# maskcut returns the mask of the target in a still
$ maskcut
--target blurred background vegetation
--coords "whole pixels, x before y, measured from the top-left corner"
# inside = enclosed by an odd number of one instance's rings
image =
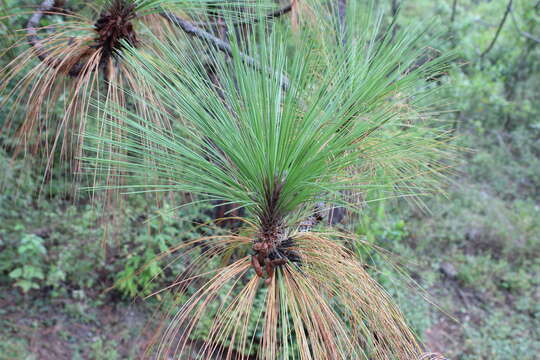
[[[430,212],[422,211],[401,200],[380,202],[367,208],[360,221],[340,225],[393,254],[389,257],[399,265],[399,270],[379,253],[358,249],[358,253],[377,269],[374,274],[393,296],[429,350],[441,352],[453,359],[537,359],[540,350],[540,186],[540,0],[414,0],[404,1],[380,0],[379,4],[391,20],[396,5],[401,5],[397,23],[436,21],[435,29],[444,34],[431,40],[434,53],[455,50],[458,55],[448,76],[438,81],[449,82],[444,98],[451,110],[445,117],[452,122],[457,145],[466,150],[443,197],[425,199]],[[163,251],[181,241],[220,231],[214,227],[197,225],[210,220],[208,209],[200,205],[169,212],[174,201],[157,204],[143,195],[130,196],[114,215],[97,207],[89,193],[80,192],[73,196],[69,166],[56,166],[46,179],[43,161],[32,156],[14,156],[10,134],[2,131],[0,161],[0,359],[121,359],[138,357],[152,335],[145,325],[160,319],[154,312],[162,299],[158,296],[142,301],[139,295],[147,295],[171,283],[181,269],[179,264],[162,272],[167,263],[167,258],[140,269]],[[28,13],[0,18],[0,39],[3,48],[9,48],[11,37],[25,27]],[[2,12],[12,14],[14,8],[27,9],[34,2],[2,0]],[[0,63],[4,67],[21,49],[13,48],[3,53]],[[10,109],[9,101],[0,111],[0,127]],[[406,285],[401,272],[426,291]]]

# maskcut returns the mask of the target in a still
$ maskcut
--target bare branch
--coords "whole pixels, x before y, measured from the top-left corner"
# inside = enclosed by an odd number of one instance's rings
[[[452,6],[452,10],[451,15],[450,22],[453,23],[455,19],[457,4],[457,0],[454,0]]]
[[[481,53],[480,58],[483,58],[493,47],[498,38],[502,28],[504,25],[506,21],[512,7],[513,0],[509,0],[509,1],[502,19],[498,27],[495,35],[488,47],[485,51]]]
[[[39,23],[45,12],[51,11],[54,6],[55,0],[44,0],[42,4],[38,7],[37,11],[33,13],[29,20],[27,24],[27,38],[31,46],[33,46],[36,50],[37,55],[42,61],[47,56],[47,52],[44,48],[37,34],[37,28],[39,27]]]
[[[398,0],[392,0],[391,7],[391,13],[392,17],[395,17],[397,15],[399,8]]]
[[[42,61],[54,67],[61,63],[60,61],[55,61],[51,59],[50,54],[45,48],[37,33],[37,29],[42,18],[45,14],[54,10],[55,0],[44,0],[35,12],[31,16],[27,24],[27,40],[35,52],[37,57]],[[84,65],[78,62],[71,67],[68,73],[69,75],[74,77],[79,75]]]
[[[274,11],[266,15],[264,18],[266,20],[277,18],[288,13],[292,10],[292,4],[291,4],[284,6],[284,7]],[[250,23],[260,21],[260,19],[255,19]]]
[[[535,42],[540,43],[540,38],[537,37],[532,34],[529,33],[520,29],[516,18],[515,13],[512,8],[511,13],[512,17],[512,21],[517,32],[524,37]]]
[[[240,21],[232,23],[233,26],[254,24],[263,20],[269,20],[273,19],[278,18],[288,13],[292,10],[292,3],[281,8],[267,14],[263,17],[254,19],[247,21]],[[218,25],[220,24],[213,22],[204,22],[191,22],[196,26],[202,27]]]
[[[233,51],[230,44],[203,30],[197,27],[189,21],[183,19],[176,15],[169,12],[161,13],[162,16],[174,25],[180,27],[185,33],[199,38],[214,46],[219,50],[228,55],[233,57]],[[289,88],[289,80],[284,74],[276,74],[274,70],[268,68],[264,69],[255,59],[245,54],[241,53],[239,55],[242,61],[254,69],[262,71],[263,70],[271,74],[274,74],[280,81],[281,87],[285,90]]]

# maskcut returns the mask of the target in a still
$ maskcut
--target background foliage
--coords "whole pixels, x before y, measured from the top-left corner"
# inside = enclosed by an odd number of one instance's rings
[[[446,116],[453,122],[458,145],[469,149],[445,197],[426,199],[430,212],[422,212],[401,201],[378,203],[368,208],[358,222],[342,225],[364,237],[368,242],[397,254],[392,256],[413,280],[420,284],[442,311],[420,299],[419,293],[399,281],[398,271],[377,252],[358,247],[357,252],[374,265],[374,275],[390,291],[430,350],[443,352],[451,359],[534,359],[540,351],[540,335],[537,324],[540,313],[540,261],[536,255],[540,252],[540,108],[539,103],[540,3],[528,0],[515,0],[499,36],[490,51],[482,55],[492,41],[507,7],[507,1],[469,0],[403,1],[398,23],[436,18],[436,27],[449,35],[433,39],[432,47],[437,50],[457,50],[458,58],[450,72],[447,98],[455,111]],[[172,213],[160,212],[155,217],[157,206],[143,195],[132,197],[114,218],[91,203],[90,194],[80,192],[76,199],[69,195],[69,169],[56,168],[50,177],[43,179],[44,167],[37,158],[12,158],[9,135],[2,133],[0,140],[7,149],[0,154],[0,349],[0,358],[74,358],[107,359],[135,357],[142,343],[135,334],[145,337],[143,325],[156,317],[152,313],[158,299],[144,302],[131,299],[134,294],[148,294],[170,283],[182,268],[169,268],[163,273],[167,259],[145,268],[141,274],[135,272],[157,254],[180,241],[222,230],[196,224],[210,220],[204,206],[191,206]],[[24,27],[26,16],[2,18],[0,35],[9,35]],[[14,49],[2,55],[1,64],[6,64],[20,49]],[[4,1],[4,10],[21,4],[15,1]],[[392,1],[381,2],[390,18]],[[0,110],[0,125],[9,109],[5,107]],[[8,36],[1,36],[5,48],[10,45]],[[148,283],[159,272],[159,278]]]

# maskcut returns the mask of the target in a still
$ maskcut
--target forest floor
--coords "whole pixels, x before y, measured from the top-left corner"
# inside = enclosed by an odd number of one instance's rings
[[[148,207],[146,199],[134,199],[124,206],[124,223],[115,230],[116,241],[104,247],[103,215],[85,201],[76,203],[72,198],[65,198],[65,188],[49,188],[53,193],[47,197],[35,195],[40,181],[32,165],[0,158],[6,186],[0,196],[0,328],[0,359],[134,359],[141,355],[152,339],[152,329],[159,317],[155,312],[156,302],[133,301],[133,295],[142,290],[142,284],[155,276],[151,273],[133,274],[161,251],[183,240],[197,238],[206,230],[193,226],[194,219],[205,220],[204,209],[187,208],[181,217],[168,217],[167,212]],[[377,280],[390,292],[415,330],[426,344],[426,351],[442,353],[450,359],[535,360],[540,352],[540,277],[540,209],[538,204],[524,196],[514,199],[503,198],[494,188],[472,181],[461,180],[459,187],[448,190],[447,198],[435,198],[428,203],[431,213],[420,212],[408,206],[385,207],[384,216],[379,217],[377,207],[367,214],[364,225],[348,229],[394,254],[409,275],[425,290],[427,299],[415,288],[395,284],[388,279],[400,277],[382,262],[375,264],[383,269]],[[13,274],[30,264],[37,273],[28,277],[29,286],[36,287],[25,294]],[[177,268],[157,281],[153,289],[165,287],[182,268]],[[132,281],[117,283],[126,274],[131,276]],[[124,284],[113,291],[105,291],[115,284]],[[157,214],[154,218],[143,214]]]
[[[45,360],[82,359],[135,359],[142,355],[150,343],[153,334],[150,329],[155,325],[156,316],[151,305],[138,302],[114,301],[100,302],[93,300],[91,295],[84,299],[49,299],[33,292],[33,297],[23,295],[18,291],[8,287],[1,287],[0,292],[0,359],[41,359]],[[511,290],[499,289],[496,296],[464,283],[454,265],[447,262],[420,269],[423,278],[432,278],[433,285],[426,289],[429,295],[441,309],[420,299],[421,306],[413,305],[419,299],[404,304],[404,313],[413,320],[424,324],[423,337],[427,351],[444,353],[450,359],[489,359],[493,358],[504,359],[504,355],[519,351],[521,359],[535,359],[540,341],[537,325],[538,314],[520,308],[520,300]],[[538,287],[534,295],[538,301]]]
[[[147,307],[137,304],[114,303],[97,306],[91,306],[84,302],[67,299],[56,299],[51,303],[45,299],[21,299],[21,295],[4,288],[1,292],[0,306],[2,313],[0,317],[0,359],[42,359],[46,360],[91,359],[126,359],[135,358],[143,352],[150,336],[145,327],[152,318],[152,313]]]

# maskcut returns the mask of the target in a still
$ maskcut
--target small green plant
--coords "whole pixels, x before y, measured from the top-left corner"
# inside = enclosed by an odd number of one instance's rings
[[[94,342],[90,346],[91,352],[89,355],[89,359],[101,360],[99,359],[115,360],[120,359],[120,355],[116,349],[118,346],[115,341],[104,341],[101,337]]]
[[[116,277],[116,288],[125,295],[129,297],[133,297],[137,295],[146,295],[150,294],[152,288],[148,285],[155,285],[151,282],[157,279],[162,273],[162,269],[157,261],[155,252],[151,249],[147,249],[143,254],[136,254],[128,256],[128,258],[124,268]]]
[[[33,234],[28,234],[21,239],[21,243],[17,250],[17,257],[13,264],[14,269],[9,273],[9,277],[14,280],[14,285],[21,288],[23,292],[26,293],[32,289],[38,289],[42,286],[45,279],[45,273],[44,264],[47,251],[43,243],[45,241],[40,237]]]
[[[354,243],[354,249],[358,256],[365,261],[372,262],[377,255],[376,247],[381,247],[387,249],[391,248],[394,244],[402,242],[409,234],[406,228],[406,222],[402,219],[392,219],[387,216],[385,204],[382,200],[372,211],[370,208],[364,210],[356,229],[356,234],[365,241]]]

